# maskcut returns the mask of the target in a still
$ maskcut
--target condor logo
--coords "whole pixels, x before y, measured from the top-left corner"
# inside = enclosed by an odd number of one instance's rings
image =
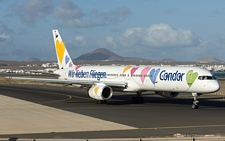
[[[182,81],[183,79],[183,77],[185,73],[182,73],[178,72],[178,70],[175,72],[166,72],[166,70],[164,70],[160,73],[159,78],[160,76],[160,80],[165,81]]]

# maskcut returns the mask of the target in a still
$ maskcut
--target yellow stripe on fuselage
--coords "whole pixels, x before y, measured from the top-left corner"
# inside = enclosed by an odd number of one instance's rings
[[[126,66],[123,71],[123,73],[124,73],[132,67],[133,66]]]

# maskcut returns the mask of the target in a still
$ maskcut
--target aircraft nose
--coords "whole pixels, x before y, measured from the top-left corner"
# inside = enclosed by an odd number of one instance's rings
[[[214,81],[214,82],[210,84],[210,88],[212,92],[215,92],[219,90],[220,89],[220,85],[218,81]]]

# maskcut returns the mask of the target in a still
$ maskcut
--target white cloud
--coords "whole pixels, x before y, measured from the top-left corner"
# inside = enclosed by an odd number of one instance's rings
[[[198,46],[201,42],[199,38],[192,32],[190,30],[186,30],[180,29],[177,30],[166,24],[157,24],[153,25],[148,28],[132,28],[128,29],[119,37],[114,38],[112,37],[107,37],[98,41],[98,45],[101,47],[105,47],[109,48],[122,50],[126,51],[129,50],[129,52],[134,54],[138,52],[139,53],[143,53],[150,52],[154,51],[162,53],[163,51],[166,53],[168,49],[173,50],[182,49],[194,46]]]
[[[96,46],[101,48],[105,48],[118,49],[119,46],[118,45],[119,41],[113,37],[111,36],[106,36],[103,40],[101,39],[97,41],[97,45]]]
[[[62,24],[61,22],[60,26],[68,28],[72,28],[76,27],[81,28],[86,28],[98,26],[102,26],[105,25],[104,23],[100,21],[84,20],[83,19],[85,15],[79,7],[79,6],[75,4],[69,0],[63,0],[59,2],[61,2],[62,6],[55,10],[54,13],[54,17],[60,19],[62,19]]]
[[[73,58],[75,58],[84,53],[89,52],[97,48],[106,48],[115,53],[123,56],[138,57],[155,60],[160,60],[164,58],[172,58],[178,61],[192,61],[199,57],[212,56],[218,57],[219,59],[223,57],[225,53],[223,51],[225,47],[225,40],[222,36],[218,35],[213,36],[210,41],[203,41],[195,35],[192,31],[188,30],[180,29],[175,29],[170,26],[166,24],[158,24],[150,26],[149,28],[132,28],[125,30],[123,34],[120,36],[115,37],[111,36],[106,36],[97,40],[88,39],[82,36],[77,36],[72,40],[66,43],[69,48],[70,52],[74,55]]]
[[[85,15],[84,14],[80,8],[75,4],[69,0],[64,0],[60,1],[62,5],[62,7],[60,7],[54,11],[54,16],[57,18],[68,20],[77,19],[81,18]]]
[[[79,41],[83,41],[84,39],[84,37],[82,36],[77,36],[76,35],[75,40]]]
[[[224,58],[225,50],[225,38],[220,35],[213,35],[209,41],[205,41],[203,42],[198,46],[192,50],[193,54],[193,56],[198,56],[196,57],[194,58],[200,57],[213,56],[224,61],[225,61],[223,58]],[[199,50],[196,50],[197,49]]]
[[[107,24],[113,24],[119,22],[124,19],[131,15],[133,13],[130,11],[131,10],[125,7],[119,7],[115,9],[116,10],[105,12],[100,12],[96,10],[93,10],[90,14],[90,16],[96,18],[100,19],[100,21],[102,21]]]
[[[46,16],[51,14],[53,9],[54,8],[52,2],[51,4],[51,0],[29,0],[25,3],[20,5],[18,4],[14,4],[12,7],[13,12],[20,17],[20,20],[25,23],[32,24],[36,22],[41,19],[45,18]]]
[[[133,28],[126,30],[123,37],[127,39],[125,40],[131,43],[130,45],[140,44],[141,45],[152,47],[183,47],[196,45],[200,43],[200,41],[198,37],[194,35],[194,33],[189,30],[178,29],[178,30],[173,29],[172,27],[166,24],[155,24],[146,29],[140,28]]]
[[[115,37],[111,36],[106,36],[96,41],[89,40],[82,36],[77,36],[74,41],[69,45],[75,48],[71,50],[76,50],[76,57],[82,54],[82,53],[86,53],[93,50],[97,48],[106,48],[115,53],[124,56],[136,57],[140,57],[153,60],[160,60],[164,58],[172,58],[178,61],[193,61],[196,59],[201,57],[212,56],[218,57],[219,59],[224,57],[225,52],[222,50],[225,50],[225,39],[220,35],[214,35],[211,39],[211,41],[203,41],[195,35],[192,31],[188,30],[180,29],[175,29],[170,26],[166,24],[158,24],[150,26],[149,28],[132,28],[125,30],[123,34],[120,36]]]
[[[98,26],[102,26],[106,25],[102,22],[98,21],[84,21],[81,19],[72,19],[64,21],[60,24],[62,27],[69,28],[76,28],[74,27],[83,28],[88,28]]]
[[[179,29],[175,29],[170,26],[167,24],[157,24],[153,25],[148,28],[131,28],[124,31],[123,35],[116,37],[107,36],[103,39],[98,40],[97,44],[99,44],[96,46],[103,48],[107,48],[121,55],[126,54],[126,56],[134,56],[139,57],[141,56],[145,58],[152,59],[157,59],[166,57],[170,57],[175,59],[179,57],[183,58],[186,56],[192,56],[191,53],[193,49],[199,46],[203,43],[202,42],[193,32],[189,30]],[[186,52],[184,51],[190,51],[190,55]],[[203,47],[199,47],[200,49]],[[181,53],[184,52],[183,54]],[[182,54],[183,56],[180,55]]]
[[[5,60],[10,58],[13,57],[18,50],[19,49],[17,49],[13,46],[12,37],[13,31],[6,26],[5,24],[0,21],[0,51],[1,49],[0,54],[0,59]],[[22,53],[21,51],[20,53]]]
[[[104,12],[100,12],[96,10],[93,10],[90,14],[86,14],[81,10],[79,6],[72,1],[70,0],[63,0],[57,1],[60,3],[54,3],[50,0],[29,0],[25,3],[21,4],[15,4],[12,6],[12,10],[20,19],[23,23],[27,23],[29,25],[33,25],[37,22],[42,19],[45,19],[48,15],[52,15],[57,19],[63,20],[62,21],[59,25],[66,28],[72,28],[76,27],[81,28],[87,28],[99,26],[104,26],[117,23],[124,19],[130,15],[131,15],[131,11],[128,8],[124,7],[119,7],[112,11]],[[53,8],[58,7],[55,9]]]
[[[5,35],[7,34],[4,33],[0,34],[0,43],[4,42],[9,41],[11,40],[11,36],[9,35]]]
[[[89,44],[88,40],[82,36],[76,36],[75,39],[75,44],[78,46],[83,47],[87,47]]]
[[[110,36],[107,36],[106,39],[106,41],[110,43],[114,43],[114,40],[113,42],[114,38]]]
[[[127,29],[124,33],[123,35],[127,38],[130,36],[131,37],[132,36],[136,36],[140,37],[140,36],[143,31],[143,29],[141,28],[129,28],[131,29]]]
[[[1,47],[4,46],[9,45],[10,41],[11,43],[12,30],[10,29],[4,24],[0,21],[0,41]]]
[[[104,12],[100,12],[96,10],[92,10],[90,14],[86,14],[82,12],[78,5],[74,4],[72,1],[68,0],[62,0],[61,3],[60,7],[54,11],[54,17],[63,20],[61,24],[59,24],[63,27],[70,28],[78,27],[79,28],[87,28],[99,26],[104,26],[112,24],[117,23],[124,19],[130,15],[131,15],[131,11],[128,8],[124,7],[119,7],[112,11]]]

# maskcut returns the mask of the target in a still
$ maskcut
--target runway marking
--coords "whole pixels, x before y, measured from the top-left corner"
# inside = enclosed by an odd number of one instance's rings
[[[155,129],[153,130],[167,129],[180,129],[195,128],[200,128],[215,127],[225,127],[225,124],[221,124],[217,125],[216,124],[214,125],[198,125],[184,126],[174,126],[162,127],[158,127],[144,128],[140,128],[138,129],[147,130],[152,130]]]
[[[158,126],[154,127],[144,128],[132,127],[136,129],[126,128],[127,129],[122,128],[118,128],[120,129],[117,128],[116,130],[122,130],[127,131],[132,130],[136,131],[134,130],[155,130],[172,129],[182,129],[201,128],[218,127],[225,127],[225,124],[219,124],[221,125],[214,124],[210,125],[198,125],[182,126],[173,126],[157,127]],[[17,90],[32,91],[41,92],[50,94],[66,96],[68,97],[67,100],[68,100],[74,97],[87,99],[90,100],[90,98],[86,98],[82,97],[69,95],[57,93],[49,92],[38,90],[29,90],[19,89]],[[93,131],[100,131],[97,129],[93,129],[95,130],[90,130]],[[62,100],[56,100],[55,102],[60,101],[64,101]],[[76,132],[80,132],[80,130],[75,130],[77,131],[73,131]],[[116,131],[111,128],[112,129],[107,129],[113,131]],[[52,115],[50,114],[49,113],[49,112],[45,115]],[[6,110],[8,107],[12,108],[11,106],[7,106]],[[6,116],[4,115],[6,114],[2,114],[2,117]],[[73,117],[75,116],[70,116],[70,118]],[[53,116],[51,117],[55,117],[57,116]],[[6,126],[1,126],[4,127]],[[9,87],[8,89],[10,89]],[[11,89],[13,89],[12,87]],[[65,98],[64,100],[66,100]],[[51,101],[53,102],[55,101]],[[22,106],[24,106],[23,104]],[[62,115],[61,113],[60,115]]]
[[[140,128],[136,127],[136,129],[127,129],[125,130],[121,129],[117,129],[123,131],[139,130],[155,130],[170,129],[181,129],[196,128],[200,128],[215,127],[225,127],[225,124],[220,125],[222,124],[219,125],[198,125],[194,126],[196,125],[190,126],[175,126],[161,127],[154,127],[144,128]],[[115,130],[110,130],[113,131]]]
[[[74,97],[74,98],[78,98],[83,99],[90,100],[92,99],[78,96],[73,96],[71,95],[58,93],[52,92],[48,92],[41,90],[28,90],[20,88],[8,88],[8,87],[5,89],[12,89],[19,90],[28,91],[39,92],[46,93],[54,95],[66,96],[70,98],[65,99],[52,101],[44,102],[43,102],[39,104],[44,104],[53,103],[65,101],[72,99]]]
[[[64,95],[70,97],[66,99],[52,101],[44,102],[40,103],[40,104],[44,104],[55,103],[65,101],[72,99],[72,96],[68,95]],[[56,94],[54,94],[53,92],[52,94],[57,95],[61,95],[59,94],[54,93]]]

